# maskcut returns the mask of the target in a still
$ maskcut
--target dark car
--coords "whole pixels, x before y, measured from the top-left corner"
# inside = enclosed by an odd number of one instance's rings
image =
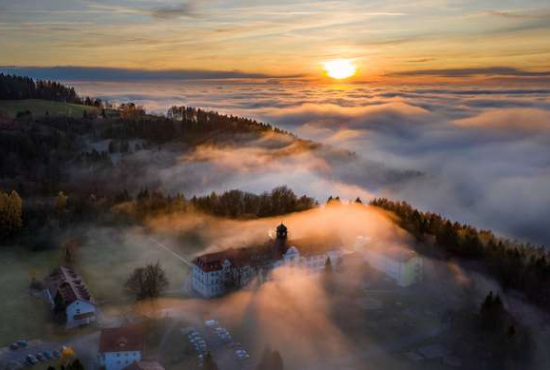
[[[15,350],[19,349],[19,345],[15,342],[11,344],[10,347],[11,350]]]
[[[36,354],[36,356],[37,360],[42,362],[46,360],[45,356],[41,353],[40,353]]]
[[[32,355],[27,355],[26,358],[27,363],[30,363],[28,364],[34,365],[38,363],[38,361],[36,357]]]
[[[52,351],[52,354],[54,358],[60,358],[61,354],[60,351],[56,350]]]
[[[15,343],[19,344],[17,345],[22,348],[27,347],[28,343],[27,340],[19,340]]]
[[[48,360],[54,359],[53,358],[53,356],[52,351],[48,350],[47,350],[43,352],[44,357]]]

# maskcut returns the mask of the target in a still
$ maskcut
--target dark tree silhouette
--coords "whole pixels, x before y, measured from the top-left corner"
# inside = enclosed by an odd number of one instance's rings
[[[159,262],[155,264],[148,264],[147,266],[135,269],[128,279],[125,285],[127,291],[135,296],[137,300],[146,299],[153,299],[158,297],[165,291],[168,286],[168,282],[165,271],[162,268]]]

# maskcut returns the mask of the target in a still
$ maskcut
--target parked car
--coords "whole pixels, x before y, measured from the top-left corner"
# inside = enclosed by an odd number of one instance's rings
[[[250,357],[248,353],[244,350],[236,350],[235,353],[240,360],[245,360],[249,358]]]
[[[37,353],[36,356],[37,360],[42,362],[46,360],[45,356],[41,353]]]
[[[27,340],[19,340],[15,343],[19,344],[17,345],[22,348],[27,347],[28,343]]]
[[[11,344],[10,347],[11,350],[15,350],[19,349],[19,344],[18,346],[17,342],[15,342]]]
[[[26,358],[27,363],[32,364],[30,365],[34,365],[38,363],[38,362],[37,358],[33,355],[27,355]]]
[[[60,358],[61,354],[60,351],[56,350],[52,351],[52,354],[54,358]]]
[[[54,359],[52,358],[54,357],[52,351],[48,350],[47,350],[43,352],[44,357],[48,360]]]
[[[211,328],[218,325],[218,322],[216,320],[210,319],[211,320],[206,320],[205,323],[206,326]]]

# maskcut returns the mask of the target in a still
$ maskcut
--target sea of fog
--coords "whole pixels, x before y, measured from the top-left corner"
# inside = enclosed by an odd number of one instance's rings
[[[164,113],[171,105],[185,105],[254,118],[289,130],[301,137],[326,144],[335,154],[340,150],[348,150],[357,154],[344,161],[333,161],[329,158],[301,151],[292,155],[278,156],[268,155],[262,146],[251,148],[219,148],[202,154],[195,173],[187,166],[184,172],[165,172],[158,175],[167,183],[182,176],[187,177],[185,191],[199,193],[237,188],[257,192],[269,190],[278,185],[287,184],[300,194],[309,194],[321,201],[332,194],[348,199],[382,196],[405,200],[422,209],[441,213],[459,221],[494,230],[503,235],[550,245],[550,230],[547,226],[550,212],[550,89],[529,87],[414,86],[328,85],[312,85],[302,81],[258,80],[212,81],[125,82],[65,81],[77,88],[80,94],[98,97],[114,102],[132,101],[144,105],[149,112]],[[201,186],[189,186],[193,181]]]

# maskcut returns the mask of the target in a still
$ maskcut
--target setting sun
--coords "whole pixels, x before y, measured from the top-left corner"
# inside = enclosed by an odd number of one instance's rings
[[[349,60],[345,60],[339,59],[341,60],[336,60],[328,61],[324,63],[324,68],[328,76],[335,79],[345,79],[355,75],[356,71],[356,66]]]

